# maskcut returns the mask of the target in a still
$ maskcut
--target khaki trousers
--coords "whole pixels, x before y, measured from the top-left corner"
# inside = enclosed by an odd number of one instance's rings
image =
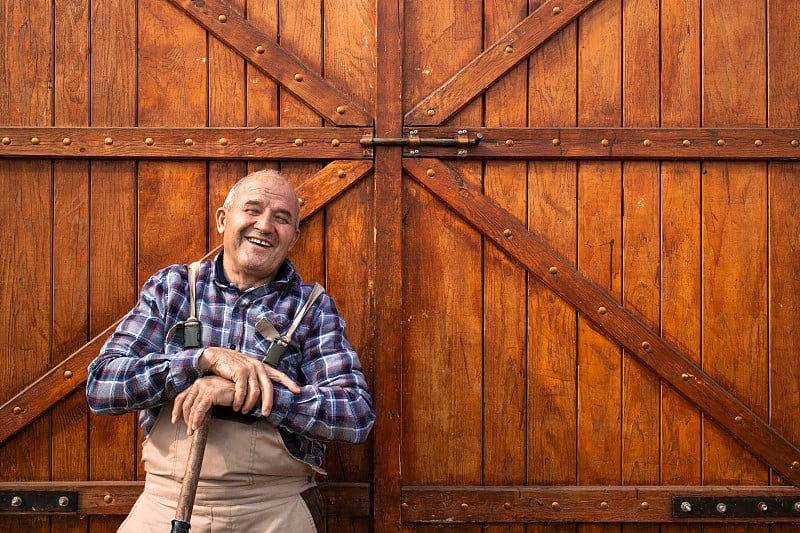
[[[277,429],[261,418],[249,423],[213,417],[203,461],[195,502],[190,520],[192,533],[242,532],[255,533],[317,533],[322,513],[322,502],[314,480],[315,469],[289,454]],[[172,402],[162,406],[160,415],[143,446],[142,457],[146,473],[145,489],[118,531],[124,533],[168,532],[174,516],[192,438],[186,435],[186,427],[182,419],[173,425],[170,420]]]

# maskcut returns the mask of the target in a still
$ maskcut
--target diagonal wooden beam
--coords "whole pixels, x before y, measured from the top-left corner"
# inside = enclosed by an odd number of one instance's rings
[[[88,366],[98,353],[107,338],[120,322],[121,318],[114,323],[41,377],[0,406],[0,445],[85,383],[88,376]],[[343,193],[369,173],[372,168],[372,160],[339,160],[329,164],[296,188],[297,193],[302,202],[302,215],[306,218],[314,214]],[[212,257],[220,250],[219,246],[204,256],[203,260]]]
[[[327,120],[336,125],[367,126],[372,125],[372,118],[363,107],[307,66],[299,59],[280,46],[271,38],[252,25],[228,4],[219,0],[168,0],[173,4],[277,83],[295,95]]]
[[[501,207],[472,187],[456,170],[437,159],[405,159],[403,168],[411,177],[551,289],[588,318],[596,327],[641,361],[737,440],[745,448],[795,486],[800,487],[800,450],[692,362],[622,306],[605,291],[580,273],[568,262],[561,258]]]
[[[522,61],[596,2],[598,0],[549,0],[493,44],[455,75],[435,90],[406,114],[404,123],[408,126],[439,125],[450,118],[467,105],[472,99],[481,94],[505,74]]]

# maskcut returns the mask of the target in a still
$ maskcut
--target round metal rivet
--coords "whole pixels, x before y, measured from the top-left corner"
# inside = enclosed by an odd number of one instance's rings
[[[692,511],[692,507],[691,503],[687,501],[683,501],[680,506],[680,507],[682,511],[687,513]]]
[[[430,168],[428,170],[427,168],[426,175],[429,177],[434,177],[436,173],[435,173],[434,169]]]
[[[70,370],[65,370],[63,374],[64,379],[69,379],[73,377],[73,372]]]
[[[558,273],[558,268],[555,266],[550,266],[548,270],[550,274],[552,274],[554,275]]]
[[[552,9],[554,15],[559,15],[561,12],[561,8],[557,6]]]
[[[103,498],[103,500],[106,504],[110,504],[114,501],[112,496],[110,494],[106,494]]]
[[[31,144],[36,145],[37,145],[41,142],[40,141],[38,137],[35,137],[31,138]]]
[[[340,141],[337,139],[332,139],[331,144],[331,146],[336,147],[340,146]]]
[[[604,510],[607,510],[609,507],[609,505],[607,501],[602,501],[600,504],[600,508]]]
[[[70,502],[69,498],[65,496],[61,496],[58,500],[58,504],[60,507],[64,507],[68,506]]]
[[[339,170],[337,173],[338,177],[341,179],[345,178],[347,174],[346,171],[342,170]]]
[[[640,506],[642,510],[648,510],[649,508],[649,503],[645,501],[646,502],[642,502]]]
[[[259,137],[255,139],[255,144],[258,145],[263,145],[264,143],[264,139]]]
[[[690,377],[691,376],[687,373],[682,373],[681,375],[681,379],[684,381],[689,381]]]
[[[336,500],[335,496],[331,496],[329,499],[329,504],[331,505],[335,505],[336,501]]]
[[[336,112],[339,114],[343,114],[346,112],[346,108],[343,106],[339,106],[336,108]]]
[[[304,80],[304,76],[300,73],[296,73],[294,76],[295,81],[300,82],[301,82]]]
[[[604,306],[600,306],[598,309],[598,313],[602,315],[605,315],[607,312],[607,310]]]
[[[791,467],[793,469],[800,469],[800,461],[793,461]]]
[[[503,507],[505,510],[509,510],[512,508],[512,504],[509,502],[504,502]]]
[[[505,47],[505,53],[512,53],[513,51],[513,47],[510,45],[509,45]]]
[[[463,503],[460,505],[461,509],[465,511],[469,509],[469,508],[468,504],[464,503]]]
[[[104,144],[107,145],[112,145],[113,143],[113,139],[109,137],[106,137],[104,140]]]
[[[609,145],[609,141],[606,139],[602,139],[601,141],[601,145],[604,147],[608,147]]]
[[[757,139],[754,141],[754,145],[758,147],[762,146],[763,145],[763,141],[759,139]]]
[[[66,137],[62,140],[62,144],[66,146],[68,146],[72,144],[71,138],[67,137]]]
[[[797,147],[800,146],[800,141],[796,140],[792,140],[791,142],[791,146],[793,147]]]
[[[510,229],[506,229],[503,231],[503,235],[506,237],[510,237],[512,236],[512,232]]]
[[[259,54],[263,54],[266,50],[264,46],[260,45],[258,45],[255,50]]]
[[[194,143],[192,139],[191,138],[187,138],[186,140],[185,138],[184,144],[187,146],[192,146]]]
[[[556,147],[560,145],[560,140],[556,138],[555,138],[553,139],[552,140],[552,145]]]
[[[725,145],[725,141],[724,139],[720,139],[717,141],[717,145],[719,146],[723,146]]]
[[[652,145],[652,141],[650,139],[646,139],[643,141],[643,145],[646,147],[650,147]]]
[[[299,205],[302,206],[305,204],[305,200],[303,198],[299,198],[298,201]]]
[[[650,345],[648,341],[643,341],[641,344],[642,349],[646,351],[649,351],[651,346]]]
[[[2,144],[4,145],[8,145],[11,143],[11,139],[8,137],[3,137],[2,140]]]
[[[224,146],[228,145],[229,142],[228,139],[223,137],[224,138],[220,138],[218,142],[219,142],[220,145]]]
[[[555,511],[560,511],[561,507],[559,503],[556,501],[555,501],[551,503],[551,508]]]
[[[682,145],[685,147],[689,147],[691,145],[691,141],[689,139],[685,139],[682,141]]]
[[[12,413],[15,415],[19,415],[22,411],[21,407],[20,406],[16,406],[12,409]]]
[[[727,506],[725,503],[721,502],[716,505],[716,509],[718,513],[725,513],[727,510]]]
[[[768,505],[764,502],[759,502],[758,507],[759,511],[764,512],[768,511]]]
[[[295,146],[299,146],[297,147],[303,146],[304,142],[303,139],[299,138],[296,138],[294,141]]]
[[[514,145],[514,143],[513,139],[507,139],[505,142],[506,146],[508,146],[510,147]]]
[[[800,502],[795,502],[793,507],[796,512],[800,512]]]
[[[22,503],[23,503],[22,498],[18,496],[14,496],[11,500],[11,506],[14,507],[21,507]]]
[[[219,22],[224,23],[227,21],[227,16],[223,14],[222,14],[218,16],[218,18]]]
[[[431,109],[433,108],[427,110],[427,115],[432,117],[433,116],[435,115],[435,109]]]
[[[147,137],[144,141],[145,144],[149,146],[152,146],[154,143],[154,139],[150,137]]]
[[[743,424],[743,418],[740,416],[736,416],[734,419],[735,423],[740,425]]]
[[[409,506],[408,506],[407,502],[402,502],[401,504],[401,508],[405,510],[406,508],[407,510]]]

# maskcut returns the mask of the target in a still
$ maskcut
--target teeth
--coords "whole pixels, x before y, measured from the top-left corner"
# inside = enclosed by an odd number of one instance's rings
[[[251,237],[247,237],[246,239],[250,242],[263,247],[269,247],[271,246],[269,242],[259,239]]]

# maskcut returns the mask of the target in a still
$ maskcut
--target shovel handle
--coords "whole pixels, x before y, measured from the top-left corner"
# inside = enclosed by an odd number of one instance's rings
[[[191,445],[185,473],[178,500],[175,517],[175,521],[179,521],[188,524],[190,520],[194,503],[201,468],[211,421],[211,410],[207,410],[199,428],[195,431]]]

